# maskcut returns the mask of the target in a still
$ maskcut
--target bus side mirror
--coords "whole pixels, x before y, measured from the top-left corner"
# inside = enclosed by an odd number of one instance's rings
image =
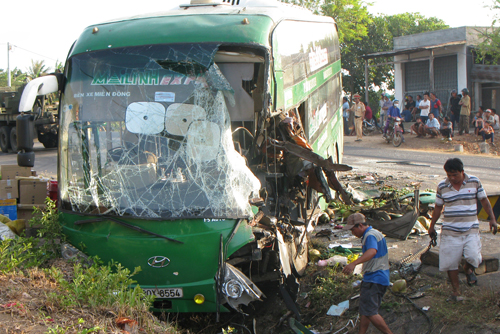
[[[41,77],[37,78],[29,82],[26,86],[21,97],[19,108],[19,112],[27,112],[31,111],[35,102],[37,96],[50,94],[59,91],[59,83],[58,78],[54,75],[48,75]]]

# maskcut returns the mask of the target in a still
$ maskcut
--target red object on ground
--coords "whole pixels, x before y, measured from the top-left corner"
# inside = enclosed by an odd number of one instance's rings
[[[56,207],[57,206],[58,194],[58,182],[54,180],[50,180],[47,185],[47,196],[56,203]]]

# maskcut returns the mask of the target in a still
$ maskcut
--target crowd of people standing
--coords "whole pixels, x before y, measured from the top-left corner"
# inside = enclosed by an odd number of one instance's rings
[[[494,108],[485,109],[481,106],[475,114],[471,113],[472,106],[470,94],[467,88],[463,88],[460,95],[456,90],[452,90],[449,98],[447,111],[443,109],[443,104],[434,92],[426,92],[421,95],[417,95],[415,100],[411,95],[405,96],[404,108],[401,112],[399,100],[391,100],[391,95],[387,93],[381,93],[378,121],[373,111],[367,103],[360,101],[361,96],[357,94],[353,95],[354,102],[351,106],[346,96],[343,101],[344,135],[356,135],[356,141],[362,141],[362,128],[364,118],[368,121],[374,120],[373,124],[383,129],[384,138],[392,119],[399,118],[406,122],[414,122],[411,126],[409,131],[416,134],[418,138],[428,136],[433,137],[442,136],[442,140],[452,141],[456,130],[460,136],[469,135],[471,125],[475,135],[479,136],[484,141],[490,140],[494,147],[494,136],[495,130],[500,130],[499,116]]]

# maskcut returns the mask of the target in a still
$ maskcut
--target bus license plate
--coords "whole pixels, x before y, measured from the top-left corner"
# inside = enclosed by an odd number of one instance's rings
[[[156,297],[157,298],[182,298],[183,296],[183,289],[181,288],[168,288],[164,289],[143,289],[146,295],[152,295]]]

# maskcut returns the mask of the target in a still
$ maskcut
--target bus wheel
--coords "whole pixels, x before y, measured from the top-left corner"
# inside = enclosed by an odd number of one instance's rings
[[[10,145],[13,151],[16,152],[17,152],[17,131],[16,127],[12,127],[10,131]]]
[[[0,128],[0,149],[3,151],[1,152],[7,153],[10,148],[10,128],[7,126],[3,126],[1,127]]]

